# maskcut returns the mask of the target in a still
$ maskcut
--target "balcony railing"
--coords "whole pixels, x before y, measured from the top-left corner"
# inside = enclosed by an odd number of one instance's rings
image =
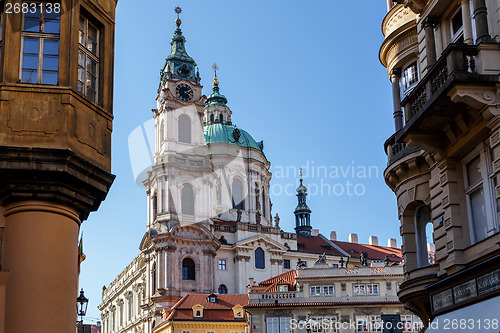
[[[258,303],[270,303],[270,304],[278,302],[279,303],[292,303],[297,301],[298,293],[297,291],[290,291],[286,292],[249,292],[249,303],[253,304]]]
[[[392,163],[401,158],[409,154],[421,150],[416,147],[408,147],[405,142],[396,141],[397,132],[395,133],[385,142],[384,146],[386,153],[388,157],[388,165],[392,164]]]
[[[406,124],[424,109],[425,104],[430,104],[433,100],[449,87],[454,80],[466,80],[479,75],[475,72],[476,66],[476,61],[475,57],[478,53],[478,49],[476,45],[456,44],[450,44],[444,51],[440,58],[422,79],[415,88],[401,103],[405,110]]]

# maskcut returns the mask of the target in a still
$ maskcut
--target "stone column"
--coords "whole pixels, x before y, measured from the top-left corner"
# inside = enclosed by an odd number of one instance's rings
[[[432,17],[428,17],[423,20],[422,24],[425,34],[425,41],[427,60],[427,68],[431,67],[435,64],[436,60],[436,49],[434,31],[434,25],[435,21]]]
[[[401,69],[393,69],[391,73],[390,78],[392,84],[393,106],[393,115],[395,123],[395,130],[396,132],[403,128],[403,114],[400,103],[401,103],[400,88],[399,82],[401,77]]]
[[[474,15],[476,30],[477,42],[491,41],[491,37],[489,34],[488,24],[487,11],[485,0],[474,0]]]
[[[462,0],[461,3],[462,15],[463,25],[464,43],[471,45],[474,44],[472,32],[472,28],[470,11],[470,7],[469,0]]]
[[[31,332],[35,333],[52,332],[75,332],[76,327],[77,269],[77,248],[80,220],[76,212],[64,206],[42,201],[22,201],[5,206],[4,261],[4,270],[10,274],[7,284],[5,308],[5,333]]]

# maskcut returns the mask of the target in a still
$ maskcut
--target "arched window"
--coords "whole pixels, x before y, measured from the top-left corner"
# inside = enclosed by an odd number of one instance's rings
[[[190,117],[184,114],[179,116],[178,123],[178,141],[181,142],[187,143],[191,143],[191,121]]]
[[[213,124],[214,122],[214,114],[211,114],[210,117],[210,124]]]
[[[128,321],[131,321],[133,317],[133,300],[134,298],[132,292],[129,292],[128,297]]]
[[[160,145],[162,141],[163,142],[165,138],[164,137],[164,124],[163,119],[160,124],[160,132],[159,130],[160,136]]]
[[[236,177],[233,181],[232,186],[232,200],[233,208],[236,209],[244,210],[243,188],[241,181],[237,178]]]
[[[182,279],[185,280],[195,280],[195,265],[194,261],[190,258],[185,258],[182,262]]]
[[[124,304],[123,300],[121,300],[119,306],[119,325],[120,327],[123,326],[124,320]]]
[[[181,196],[181,208],[182,214],[189,215],[194,215],[194,193],[192,185],[186,182],[183,186]]]
[[[116,306],[113,306],[111,313],[111,331],[114,331],[116,327]]]
[[[258,247],[255,251],[255,267],[259,269],[264,269],[265,267],[265,256],[264,251],[262,248]]]
[[[431,213],[431,209],[426,205],[422,205],[416,209],[415,216],[415,232],[416,240],[417,262],[418,267],[422,267],[426,266],[430,264],[429,258],[429,254],[427,248],[428,243],[433,243],[432,234],[433,230],[432,228]]]
[[[264,217],[267,215],[266,212],[267,207],[266,202],[266,196],[265,189],[266,188],[262,187],[262,213]]]
[[[218,289],[218,293],[221,294],[226,294],[228,293],[228,289],[226,285],[222,284],[221,284]]]
[[[219,116],[220,123],[222,124],[223,122],[223,116],[221,113]]]
[[[153,263],[151,271],[151,277],[152,295],[155,294],[157,288],[156,283],[156,263]]]

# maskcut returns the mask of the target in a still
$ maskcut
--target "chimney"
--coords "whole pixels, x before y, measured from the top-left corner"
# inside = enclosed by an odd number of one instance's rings
[[[98,320],[96,324],[97,327],[101,327],[101,321]]]
[[[356,243],[357,245],[358,241],[358,235],[354,233],[350,233],[352,234],[349,234],[349,242],[352,243]]]
[[[319,229],[312,229],[311,232],[311,236],[318,236],[319,234]]]
[[[378,246],[378,237],[376,236],[370,236],[369,241],[369,245]]]
[[[388,241],[388,247],[395,248],[397,248],[397,240],[393,238],[389,238]]]
[[[330,239],[331,241],[335,241],[337,240],[337,236],[335,231],[331,231],[330,235]]]

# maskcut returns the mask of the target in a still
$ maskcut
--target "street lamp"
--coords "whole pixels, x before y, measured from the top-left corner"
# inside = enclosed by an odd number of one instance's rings
[[[85,316],[87,310],[88,300],[84,295],[84,292],[82,287],[79,297],[77,299],[77,308],[78,316],[80,316],[80,319],[79,324],[83,324],[83,316]]]

